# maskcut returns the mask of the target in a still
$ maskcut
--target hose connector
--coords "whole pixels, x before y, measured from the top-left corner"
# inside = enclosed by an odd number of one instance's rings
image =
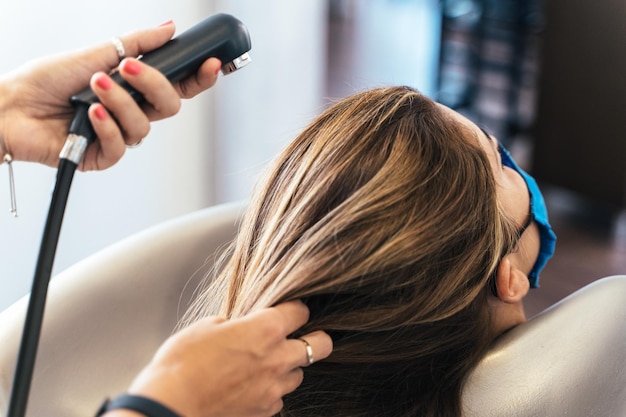
[[[78,165],[81,161],[82,157],[85,152],[89,142],[87,138],[81,135],[70,133],[67,138],[65,143],[60,153],[60,159],[66,159]]]

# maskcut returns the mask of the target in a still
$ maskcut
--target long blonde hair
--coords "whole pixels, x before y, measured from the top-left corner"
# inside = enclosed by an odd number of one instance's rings
[[[464,379],[492,339],[487,301],[489,278],[503,253],[508,253],[514,245],[515,233],[498,206],[495,181],[487,157],[472,132],[449,118],[434,102],[406,86],[369,90],[340,101],[323,113],[283,151],[255,193],[228,261],[207,292],[198,301],[191,315],[219,314],[234,318],[289,299],[302,299],[311,309],[311,319],[298,335],[322,328],[333,337],[334,351],[329,358],[306,369],[302,386],[285,398],[284,416],[456,416],[460,414],[460,393]]]

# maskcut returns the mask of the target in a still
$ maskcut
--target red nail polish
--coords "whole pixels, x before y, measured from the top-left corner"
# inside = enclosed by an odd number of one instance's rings
[[[96,80],[96,85],[100,88],[106,91],[110,90],[112,86],[112,80],[105,74],[99,74]]]
[[[142,68],[140,63],[137,61],[133,59],[128,59],[124,61],[123,66],[123,70],[128,73],[132,75],[137,75],[141,72]]]
[[[173,22],[173,20],[169,20],[159,25],[159,27],[167,26],[172,24]]]
[[[98,104],[95,108],[94,112],[96,117],[100,120],[103,121],[107,118],[107,113],[103,106],[99,105]]]

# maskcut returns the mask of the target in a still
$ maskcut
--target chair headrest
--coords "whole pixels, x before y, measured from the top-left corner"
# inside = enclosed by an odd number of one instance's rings
[[[464,417],[505,416],[516,417],[539,416],[626,416],[626,276],[612,276],[592,283],[502,336],[469,377],[463,395]]]

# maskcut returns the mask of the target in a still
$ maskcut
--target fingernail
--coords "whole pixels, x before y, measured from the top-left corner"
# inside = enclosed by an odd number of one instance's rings
[[[169,20],[159,25],[159,27],[167,26],[172,24],[173,22],[173,20]]]
[[[123,62],[122,66],[124,71],[132,75],[138,75],[141,71],[141,66],[139,62],[133,59],[128,59]]]
[[[107,118],[107,113],[103,106],[101,105],[97,105],[95,108],[94,112],[96,117],[100,120],[103,121]]]
[[[103,73],[98,75],[96,81],[96,85],[100,88],[106,91],[110,90],[112,86],[112,80],[105,74]]]

